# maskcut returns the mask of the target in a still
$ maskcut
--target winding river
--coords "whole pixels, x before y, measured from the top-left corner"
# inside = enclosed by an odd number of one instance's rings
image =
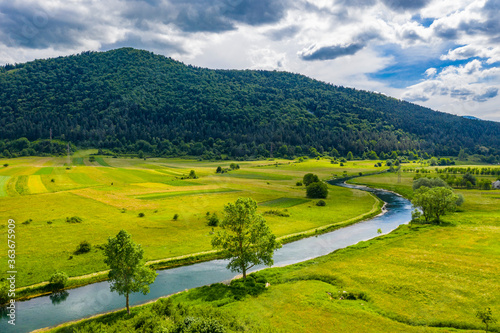
[[[0,332],[8,333],[12,332],[21,333],[56,325],[124,307],[124,297],[110,291],[108,282],[101,282],[69,290],[60,294],[40,297],[21,302],[16,302],[16,326],[8,324],[8,318],[3,315],[0,320]],[[290,243],[285,245],[274,254],[274,266],[281,266],[293,264],[324,255],[341,248],[378,236],[377,230],[381,229],[384,234],[411,220],[411,202],[398,195],[387,191],[346,184],[334,184],[346,187],[359,189],[371,192],[387,203],[383,213],[369,220],[324,234]],[[135,305],[184,290],[227,280],[232,278],[236,275],[225,268],[227,263],[222,259],[197,264],[159,271],[155,282],[150,287],[150,293],[146,295],[138,294],[132,294],[130,298],[130,304]],[[255,271],[264,267],[255,267]]]

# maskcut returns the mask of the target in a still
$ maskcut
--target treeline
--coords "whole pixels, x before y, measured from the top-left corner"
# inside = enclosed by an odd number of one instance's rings
[[[449,167],[447,168],[436,169],[437,174],[438,173],[451,174],[465,174],[486,175],[500,175],[500,168],[482,167],[481,168],[477,167],[466,167],[468,168],[462,167],[464,168],[456,167]]]
[[[453,188],[478,189],[485,190],[492,190],[492,181],[488,179],[478,179],[471,173],[465,172],[462,177],[455,174],[440,173],[439,178],[427,178],[418,173],[414,178],[414,189],[416,181],[424,184],[427,182],[433,182],[441,181],[443,185],[438,185],[440,186],[447,185]]]
[[[64,155],[68,153],[68,143],[57,140],[38,140],[31,142],[25,137],[14,140],[0,140],[0,157],[9,158],[23,156],[53,156]],[[69,144],[70,153],[74,152],[76,149],[75,145]]]
[[[193,155],[213,159],[226,154],[233,158],[266,157],[290,157],[308,155],[312,149],[321,154],[330,154],[334,149],[343,157],[350,152],[359,157],[372,152],[380,157],[393,151],[407,151],[424,152],[432,156],[457,156],[462,149],[466,155],[477,154],[493,157],[500,154],[500,123],[471,120],[435,111],[379,94],[331,85],[292,73],[265,71],[212,70],[188,66],[174,60],[145,51],[125,48],[106,52],[87,52],[77,55],[0,67],[0,139],[12,141],[24,137],[31,141],[48,139],[51,130],[55,139],[71,142],[78,146],[108,149],[116,153],[142,152],[146,155],[167,156]]]

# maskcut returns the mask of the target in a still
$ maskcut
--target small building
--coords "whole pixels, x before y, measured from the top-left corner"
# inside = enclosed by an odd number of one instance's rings
[[[494,182],[492,184],[492,189],[500,189],[500,180],[498,180]]]

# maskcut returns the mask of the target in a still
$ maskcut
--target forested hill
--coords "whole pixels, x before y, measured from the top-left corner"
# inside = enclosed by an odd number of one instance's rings
[[[19,145],[27,150],[27,143],[14,140],[24,137],[31,141],[48,139],[52,129],[52,137],[83,147],[108,148],[117,152],[142,151],[147,154],[164,155],[204,155],[212,158],[226,153],[234,157],[267,156],[297,156],[309,153],[312,147],[321,152],[330,152],[334,147],[341,155],[351,151],[356,155],[372,150],[378,153],[396,151],[422,151],[435,155],[457,155],[461,147],[467,149],[469,153],[484,152],[498,154],[500,146],[500,123],[472,120],[435,111],[379,94],[326,84],[301,75],[272,71],[213,70],[193,67],[150,52],[128,48],[123,48],[106,52],[87,52],[77,55],[0,67],[0,153]]]

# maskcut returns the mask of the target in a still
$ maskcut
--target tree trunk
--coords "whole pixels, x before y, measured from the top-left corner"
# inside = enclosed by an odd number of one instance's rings
[[[244,266],[242,266],[243,279],[246,280],[246,267]]]
[[[129,295],[127,292],[126,297],[126,302],[127,314],[130,315],[129,300]]]

